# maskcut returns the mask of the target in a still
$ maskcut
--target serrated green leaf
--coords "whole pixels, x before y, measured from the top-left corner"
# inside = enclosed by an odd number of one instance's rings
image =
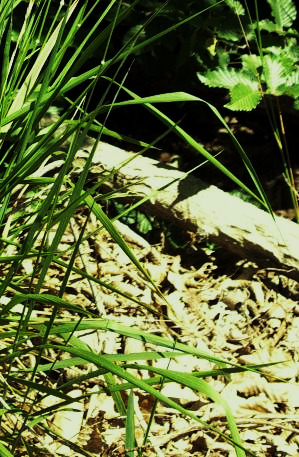
[[[294,108],[297,110],[299,110],[299,99],[296,99],[294,102]]]
[[[230,94],[231,100],[225,107],[236,111],[250,111],[256,107],[261,99],[261,95],[256,86],[256,90],[253,85],[242,83],[238,84],[230,90]]]
[[[294,85],[286,86],[284,85],[278,88],[278,92],[280,89],[281,93],[281,94],[285,94],[290,96],[294,98],[295,99],[299,97],[299,84]]]
[[[269,3],[272,10],[272,15],[275,19],[275,21],[281,29],[284,27],[290,27],[293,23],[296,18],[296,12],[297,14],[295,3],[291,0],[268,0],[268,4]]]
[[[245,14],[245,10],[241,3],[239,1],[235,0],[225,0],[225,3],[233,10],[235,14],[239,15],[243,15]]]
[[[250,75],[254,77],[257,75],[258,70],[257,70],[261,65],[261,57],[254,54],[245,54],[241,56],[241,57],[243,65],[243,71]]]
[[[206,72],[205,75],[197,74],[201,82],[202,82],[210,87],[217,87],[230,88],[239,83],[242,77],[239,72],[238,73],[235,69],[221,68],[220,69]]]
[[[258,26],[261,31],[262,30],[264,30],[271,33],[273,32],[280,33],[281,31],[281,30],[280,26],[276,23],[268,19],[264,19],[264,20],[259,21]],[[256,24],[252,24],[255,29],[257,26]]]
[[[277,88],[286,82],[286,76],[285,69],[281,62],[276,58],[268,55],[264,57],[263,75],[264,79],[267,85],[267,92],[274,95],[279,95]]]
[[[295,70],[297,71],[294,71],[288,75],[286,83],[287,83],[287,86],[299,86],[299,69]]]

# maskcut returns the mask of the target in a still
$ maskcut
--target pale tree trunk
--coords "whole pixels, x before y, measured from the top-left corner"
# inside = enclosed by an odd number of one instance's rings
[[[147,211],[176,224],[186,230],[195,232],[202,238],[216,243],[225,249],[243,258],[255,262],[259,267],[277,270],[278,274],[283,274],[295,280],[299,280],[299,225],[289,220],[279,217],[275,217],[275,223],[271,215],[253,205],[227,193],[214,186],[208,186],[199,179],[189,176],[178,170],[151,159],[137,156],[127,164],[121,165],[129,160],[134,154],[101,142],[97,147],[93,161],[94,165],[102,167],[106,170],[116,169],[113,179],[113,185],[115,189],[130,184],[128,191],[133,201],[147,197],[151,197],[143,206]]]

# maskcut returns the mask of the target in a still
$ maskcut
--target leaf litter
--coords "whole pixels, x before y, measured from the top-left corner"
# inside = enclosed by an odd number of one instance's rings
[[[83,241],[75,261],[75,267],[117,289],[123,291],[121,296],[73,270],[62,298],[94,315],[120,322],[124,325],[173,340],[181,342],[230,362],[247,365],[262,364],[261,374],[250,371],[206,378],[207,382],[226,399],[233,413],[245,447],[258,456],[294,456],[298,451],[298,438],[297,434],[299,401],[298,370],[298,336],[299,332],[298,285],[291,280],[257,268],[255,264],[227,256],[223,259],[221,251],[207,249],[204,243],[192,245],[192,252],[196,254],[196,262],[190,262],[188,249],[178,255],[169,255],[163,241],[153,246],[120,221],[115,224],[137,258],[145,267],[167,300],[168,307],[137,271],[128,258],[107,232],[99,229],[100,225],[91,212],[85,231],[92,234]],[[35,382],[42,383],[54,392],[58,385],[65,384],[67,394],[74,398],[74,402],[65,406],[58,406],[63,401],[54,395],[45,395],[41,401],[35,391],[31,389],[28,400],[33,409],[51,411],[44,418],[24,431],[21,437],[30,444],[31,455],[56,456],[125,456],[125,418],[116,406],[115,399],[105,387],[107,380],[104,374],[91,375],[95,368],[82,360],[75,361],[49,348],[45,352],[44,364],[53,365],[36,375]],[[157,456],[234,456],[235,452],[231,445],[193,420],[164,404],[155,402],[151,396],[139,389],[134,389],[134,404],[136,449],[129,455]],[[170,358],[146,358],[149,351],[162,352],[166,349],[109,331],[93,330],[75,331],[74,335],[82,346],[94,352],[121,356],[140,353],[138,364],[158,369],[162,368],[184,373],[218,369],[211,361],[188,355]],[[204,395],[178,383],[166,382],[161,385],[161,392],[208,423],[226,431],[224,410]],[[63,261],[67,263],[86,216],[82,207],[75,215],[63,237],[59,248]],[[64,266],[53,262],[41,292],[56,295],[65,273]],[[25,288],[35,267],[35,258],[23,259],[19,275]],[[19,427],[17,415],[4,414],[3,427],[8,433]],[[16,363],[24,372],[35,365],[35,356],[24,355]],[[51,311],[46,305],[34,309],[33,318],[47,318]],[[151,372],[132,367],[128,371],[142,379],[152,378]],[[162,317],[155,316],[129,298],[136,298],[141,304],[154,305]],[[73,310],[58,310],[57,318],[61,321],[74,319]],[[146,444],[143,440],[153,406],[155,413]],[[27,455],[28,447],[20,444],[15,454],[20,457]],[[25,192],[19,195],[24,206],[33,196]],[[126,390],[120,390],[121,401],[127,404],[129,395]],[[21,392],[16,391],[15,401],[24,409]],[[24,312],[21,304],[11,310],[16,314]],[[0,303],[5,306],[10,299],[3,296]],[[11,244],[6,255],[12,255],[15,251]],[[42,232],[36,242],[36,250],[43,237]],[[49,234],[51,239],[57,227],[53,226]],[[5,349],[5,337],[1,342],[1,348]],[[121,383],[113,378],[116,386]],[[58,369],[61,360],[63,369]],[[17,213],[15,217],[26,217]]]

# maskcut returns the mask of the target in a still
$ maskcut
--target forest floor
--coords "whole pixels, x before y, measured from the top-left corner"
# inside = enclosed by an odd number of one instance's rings
[[[254,264],[233,257],[220,249],[211,249],[204,245],[190,244],[181,254],[167,254],[167,246],[162,235],[160,242],[152,246],[121,224],[118,228],[140,262],[144,264],[172,308],[168,309],[160,303],[124,253],[105,231],[99,232],[96,237],[84,242],[76,266],[143,302],[163,311],[164,318],[160,319],[126,298],[111,292],[96,283],[92,285],[73,272],[64,299],[100,316],[139,328],[145,332],[163,336],[177,341],[190,345],[204,352],[237,364],[275,364],[262,368],[262,376],[250,371],[215,378],[209,377],[205,380],[227,400],[234,415],[245,447],[259,457],[295,456],[298,448],[298,418],[299,398],[297,349],[299,329],[298,285],[292,280],[258,269]],[[205,430],[197,423],[162,404],[158,403],[148,442],[143,450],[143,456],[188,456],[231,457],[235,455],[231,446],[211,432]],[[95,393],[85,400],[77,444],[93,456],[124,456],[125,421],[119,414],[110,395],[103,393]],[[162,392],[209,423],[225,431],[227,427],[223,410],[205,396],[170,381],[162,386]],[[99,331],[91,333],[82,331],[75,334],[96,352],[126,354],[160,349],[145,343],[120,336],[115,333]],[[215,364],[189,355],[171,360],[143,361],[156,367],[188,372],[212,370]],[[135,393],[136,435],[137,443],[141,444],[147,422],[154,402],[149,395],[137,389]],[[41,436],[40,441],[50,452],[39,455],[69,455],[78,457],[82,454],[61,445],[57,440]],[[54,369],[48,380],[54,385],[88,373],[90,368],[86,365],[65,369],[63,379],[56,379]],[[63,237],[64,249],[70,247],[83,224],[85,215],[78,213],[73,228]],[[58,267],[51,269],[44,292],[55,291],[63,278],[64,270]],[[100,377],[87,380],[77,386],[79,393],[94,393],[101,385]],[[98,223],[92,216],[86,230],[94,230]],[[56,426],[61,419],[56,416],[47,419]],[[76,413],[72,413],[72,428],[75,427]],[[63,311],[63,318],[72,318]],[[127,395],[123,394],[123,400],[127,402]]]
[[[75,266],[157,310],[161,317],[154,315],[129,299],[110,291],[98,284],[92,283],[73,272],[63,298],[101,317],[117,321],[129,327],[137,327],[142,331],[171,339],[175,343],[180,342],[229,362],[242,365],[264,364],[260,374],[250,371],[215,377],[209,376],[205,380],[226,399],[233,413],[245,448],[258,457],[285,457],[298,455],[299,392],[298,377],[299,292],[297,283],[273,272],[269,272],[244,259],[237,258],[223,250],[204,241],[199,243],[187,233],[183,235],[188,243],[181,249],[173,249],[163,231],[155,235],[155,242],[149,242],[122,223],[117,228],[138,259],[146,268],[172,308],[161,302],[127,257],[106,231],[102,230],[83,242]],[[96,393],[103,384],[101,377],[87,379],[79,384],[75,383],[75,396],[87,395],[67,421],[66,428],[77,429],[77,438],[72,440],[76,447],[71,449],[53,436],[39,433],[39,428],[26,432],[28,440],[40,447],[39,456],[125,456],[125,418],[120,416],[110,395],[104,392]],[[204,429],[200,424],[161,403],[157,404],[147,443],[142,448],[142,441],[154,402],[150,395],[135,389],[135,435],[143,457],[161,456],[168,457],[234,457],[235,452],[231,445],[212,432]],[[202,420],[227,432],[226,418],[223,410],[204,395],[172,382],[164,382],[161,392],[198,416]],[[105,331],[81,331],[74,334],[96,352],[111,354],[124,354],[160,350],[155,346]],[[172,360],[146,360],[139,363],[181,372],[206,371],[218,368],[208,360],[186,355]],[[79,210],[64,236],[59,249],[66,252],[63,260],[68,263],[67,249],[74,245],[86,220],[86,214]],[[47,384],[53,388],[88,373],[91,367],[84,365],[65,369],[62,377],[55,369],[47,373]],[[63,280],[65,269],[55,265],[50,270],[42,292],[54,294]],[[59,412],[47,418],[48,427],[60,427],[60,434],[66,434],[64,412]],[[99,228],[99,223],[91,213],[85,230],[92,233]],[[73,318],[72,314],[64,310],[57,316],[64,319]],[[47,408],[53,400],[47,396],[42,408]],[[47,316],[49,309],[38,310],[40,316]],[[33,267],[28,259],[24,268],[30,271]],[[133,369],[134,375],[142,378],[144,374]],[[22,457],[27,455],[21,448],[16,455]],[[122,399],[126,404],[129,396],[122,392]],[[222,148],[215,142],[210,148]],[[49,361],[57,357],[49,352]]]

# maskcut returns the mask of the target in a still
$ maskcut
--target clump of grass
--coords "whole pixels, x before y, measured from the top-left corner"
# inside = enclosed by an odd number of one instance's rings
[[[94,235],[87,230],[90,214],[97,220],[97,231],[106,230],[134,265],[146,283],[164,303],[169,306],[146,269],[139,261],[106,214],[98,198],[98,189],[113,173],[100,176],[97,184],[88,185],[88,178],[94,152],[103,134],[119,137],[118,133],[109,131],[98,119],[98,115],[107,116],[113,108],[129,109],[130,105],[141,104],[270,211],[270,206],[253,167],[236,138],[231,136],[257,188],[257,193],[250,190],[227,169],[172,120],[155,107],[155,103],[168,103],[184,101],[206,103],[228,130],[228,126],[215,108],[204,101],[185,93],[172,93],[143,98],[125,88],[125,61],[130,54],[170,31],[173,27],[143,42],[137,41],[143,28],[137,30],[112,57],[109,45],[116,28],[133,6],[112,1],[104,8],[98,0],[92,3],[73,1],[56,3],[49,1],[7,2],[0,7],[1,27],[0,34],[3,57],[0,98],[1,114],[0,135],[1,157],[0,216],[1,228],[0,335],[1,348],[0,365],[1,417],[0,454],[7,457],[26,451],[30,456],[40,452],[39,436],[61,437],[46,421],[60,408],[72,408],[74,398],[71,393],[85,381],[102,377],[99,392],[107,392],[113,399],[119,414],[126,417],[126,445],[129,455],[133,455],[135,445],[133,393],[126,407],[120,393],[138,388],[231,443],[238,457],[246,455],[229,404],[204,380],[210,376],[226,375],[245,370],[182,343],[126,326],[66,298],[66,292],[74,274],[88,281],[90,288],[95,284],[124,297],[141,308],[164,317],[153,307],[89,273],[84,264],[83,244],[86,239]],[[161,393],[160,386],[169,380],[187,386],[222,406],[227,420],[228,431],[224,432],[203,421],[196,415]],[[77,336],[79,331],[113,332],[123,337],[150,343],[159,350],[126,355],[98,353]],[[180,357],[185,354],[190,354],[224,367],[209,372],[185,373],[139,364],[138,360]],[[90,131],[98,135],[78,177],[71,176],[76,155]],[[62,378],[65,368],[89,365],[89,372],[75,376],[71,381],[56,383],[48,374],[54,370]],[[65,250],[64,239],[70,233],[78,213],[84,216],[81,228],[74,236],[72,246]],[[89,111],[89,101],[98,84],[103,84],[103,93],[96,107]],[[97,65],[86,71],[83,67],[99,48],[102,52]],[[95,12],[100,11],[83,40],[80,31]],[[49,279],[56,270],[62,271],[62,280],[49,287]],[[89,454],[62,435],[65,444],[82,455]],[[146,443],[155,413],[155,405],[143,437]],[[53,109],[60,100],[64,100],[64,108],[59,116]],[[119,91],[127,93],[128,100],[118,102]],[[94,394],[89,391],[76,397],[77,402]],[[77,95],[73,101],[66,97],[71,90]],[[54,397],[56,401],[45,406],[45,399]],[[133,369],[145,374],[144,378],[131,373]],[[76,263],[80,256],[84,265],[79,268]],[[34,441],[29,445],[27,441],[28,435]],[[19,17],[24,25],[17,27]],[[148,145],[132,139],[143,147]],[[55,169],[55,177],[48,172]]]

